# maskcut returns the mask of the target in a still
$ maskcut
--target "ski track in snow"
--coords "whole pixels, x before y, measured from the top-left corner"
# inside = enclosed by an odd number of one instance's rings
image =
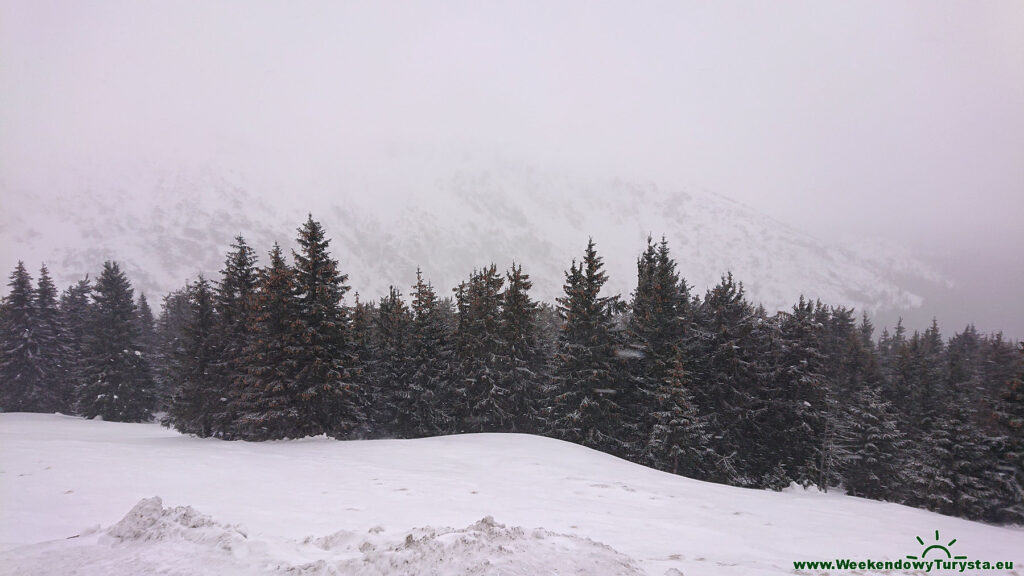
[[[524,435],[478,434],[425,439],[340,442],[323,438],[257,443],[188,438],[153,424],[117,424],[56,415],[0,414],[0,575],[67,574],[121,576],[140,574],[293,575],[487,575],[593,574],[597,575],[794,574],[792,560],[897,559],[919,551],[915,538],[936,531],[957,540],[957,552],[976,559],[1014,560],[1018,568],[1001,574],[1021,575],[1024,528],[990,526],[886,503],[798,489],[776,494],[709,484],[651,470],[585,448],[549,439]]]

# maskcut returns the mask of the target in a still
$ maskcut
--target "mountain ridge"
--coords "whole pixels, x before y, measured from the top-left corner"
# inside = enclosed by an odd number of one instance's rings
[[[93,185],[80,192],[5,194],[9,208],[0,225],[0,233],[6,238],[2,264],[9,269],[21,258],[33,269],[45,260],[60,285],[65,285],[97,269],[108,258],[120,260],[138,289],[155,298],[201,274],[215,279],[234,235],[241,234],[263,259],[274,241],[291,248],[295,230],[308,213],[322,222],[333,241],[332,248],[353,290],[372,300],[394,285],[406,292],[418,267],[444,293],[482,265],[521,263],[534,280],[534,297],[549,301],[560,295],[564,272],[592,236],[609,270],[608,291],[629,295],[635,281],[635,264],[648,236],[667,238],[683,276],[699,294],[730,270],[746,286],[751,297],[771,309],[787,309],[800,295],[870,311],[921,307],[924,297],[904,282],[948,287],[952,284],[929,265],[897,247],[849,247],[828,243],[723,195],[705,191],[663,189],[653,183],[615,179],[583,179],[531,168],[504,165],[482,170],[462,170],[431,178],[364,178],[357,187],[352,179],[330,196],[272,194],[273,186],[245,183],[243,178],[210,171],[160,176],[101,192]]]

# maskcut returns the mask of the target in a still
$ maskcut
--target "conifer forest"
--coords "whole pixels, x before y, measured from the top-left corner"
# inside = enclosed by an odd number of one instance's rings
[[[200,276],[162,297],[157,313],[114,260],[60,292],[45,265],[36,272],[20,262],[12,272],[0,313],[0,411],[59,413],[137,423],[155,419],[183,433],[232,441],[259,441],[322,435],[343,439],[406,438],[485,432],[539,434],[569,441],[674,474],[741,487],[778,490],[796,483],[996,523],[1024,523],[1024,346],[969,326],[945,333],[936,320],[924,332],[874,326],[866,313],[801,297],[789,310],[772,313],[747,297],[742,283],[727,272],[716,286],[698,294],[680,273],[667,242],[653,239],[638,248],[636,287],[628,296],[608,295],[600,247],[590,241],[565,270],[564,294],[553,303],[533,299],[528,261],[505,270],[486,263],[454,288],[432,286],[427,269],[383,295],[350,294],[343,254],[331,250],[329,234],[311,217],[299,228],[295,252],[274,245],[264,256],[239,235],[215,278]]]

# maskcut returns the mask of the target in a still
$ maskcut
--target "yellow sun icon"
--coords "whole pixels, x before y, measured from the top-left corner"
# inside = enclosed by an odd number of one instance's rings
[[[948,558],[960,560],[967,559],[967,556],[953,556],[949,549],[957,540],[954,538],[944,545],[938,543],[927,546],[919,535],[916,539],[921,545],[926,546],[920,557],[911,555],[906,558],[915,560],[920,559],[925,559],[928,553],[934,550],[940,553],[944,553],[947,559]],[[935,542],[941,542],[939,531],[935,530]]]

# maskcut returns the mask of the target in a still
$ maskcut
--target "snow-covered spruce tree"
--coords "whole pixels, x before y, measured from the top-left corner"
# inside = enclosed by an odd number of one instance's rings
[[[375,302],[366,302],[361,299],[359,293],[355,293],[350,318],[351,341],[357,364],[360,368],[357,383],[359,387],[358,394],[360,407],[364,415],[361,426],[350,431],[350,436],[354,438],[366,438],[378,436],[376,428],[377,422],[373,407],[380,401],[379,392],[375,386],[378,360],[376,326],[377,306]]]
[[[903,459],[920,465],[910,470],[909,481],[904,484],[900,499],[913,505],[935,510],[950,510],[955,483],[946,475],[950,471],[938,469],[948,464],[952,454],[950,443],[958,426],[952,423],[948,411],[950,404],[960,403],[944,372],[948,367],[945,356],[944,343],[935,325],[923,334],[916,330],[897,352],[897,362],[893,380],[888,383],[894,408],[901,414],[900,425],[907,435],[908,443]],[[973,418],[973,406],[970,410]]]
[[[358,359],[358,363],[363,369],[363,381],[367,379],[366,372],[371,371],[372,356],[375,347],[374,338],[374,317],[376,313],[376,305],[371,302],[367,303],[361,300],[359,293],[355,293],[351,317],[352,344]]]
[[[528,295],[533,283],[520,265],[514,263],[506,274],[506,287],[501,296],[502,307],[500,321],[500,337],[501,345],[498,361],[498,388],[508,392],[502,399],[504,406],[501,410],[511,415],[506,428],[513,432],[535,432],[538,428],[538,403],[541,398],[541,391],[546,379],[547,358],[541,346],[537,321],[538,304]]]
[[[213,359],[213,370],[221,382],[219,386],[228,400],[220,404],[214,415],[216,434],[231,438],[234,434],[234,427],[238,417],[235,411],[247,368],[243,363],[243,357],[253,338],[250,329],[259,277],[259,272],[256,266],[257,257],[253,249],[249,247],[242,236],[238,235],[227,256],[213,297],[217,320],[214,337],[219,356]]]
[[[1024,366],[1024,358],[1020,354],[1016,344],[1008,339],[999,331],[984,338],[982,343],[981,384],[982,388],[981,394],[987,403],[992,404],[999,399],[1005,389],[1005,383],[1011,381],[1019,375]]]
[[[664,238],[656,246],[649,236],[647,248],[637,263],[638,274],[637,287],[630,307],[632,312],[629,325],[630,344],[640,352],[644,360],[644,374],[654,380],[660,380],[669,370],[674,368],[675,359],[683,333],[690,298],[688,287],[676,271],[676,263],[671,257],[667,242]]]
[[[552,362],[552,383],[556,414],[553,424],[553,432],[557,437],[619,456],[631,455],[636,448],[627,441],[636,433],[628,433],[622,409],[616,402],[622,391],[622,379],[617,361],[617,351],[621,337],[614,325],[619,296],[601,296],[600,292],[607,280],[602,260],[597,254],[593,240],[589,240],[583,262],[574,261],[566,275],[563,297],[558,298],[558,309],[564,323]]]
[[[419,269],[417,269],[417,281],[413,288],[411,310],[413,316],[410,339],[411,369],[409,380],[409,403],[405,408],[407,429],[402,432],[405,437],[419,437],[447,433],[454,430],[454,421],[450,399],[451,386],[446,378],[454,358],[452,335],[446,317],[445,303],[438,299],[430,282],[425,282]]]
[[[40,362],[40,345],[36,331],[35,298],[31,277],[23,262],[19,261],[8,282],[10,290],[0,309],[0,381],[0,409],[6,412],[43,411],[51,400],[44,381],[46,369]]]
[[[253,314],[250,319],[251,343],[244,352],[244,361],[247,371],[236,385],[238,392],[233,410],[237,417],[234,428],[237,437],[252,440],[281,439],[301,435],[296,430],[296,422],[300,414],[297,404],[299,398],[293,376],[296,370],[292,353],[293,322],[297,312],[294,271],[285,260],[280,246],[275,244],[269,255],[269,265],[261,271],[259,287],[255,297]]]
[[[142,422],[150,419],[155,400],[152,377],[148,363],[139,349],[133,288],[116,262],[106,261],[93,292],[93,305],[85,344],[84,381],[79,394],[79,413],[88,418],[100,417],[105,420],[134,422]]]
[[[175,391],[166,422],[181,432],[202,437],[215,436],[218,431],[217,415],[223,410],[222,405],[227,402],[225,384],[216,367],[221,352],[217,335],[218,322],[214,305],[214,294],[209,282],[200,275],[197,281],[189,287],[189,299],[191,308],[190,319],[185,327],[180,357],[176,359],[177,369]]]
[[[948,367],[947,374],[949,385],[952,389],[960,390],[970,396],[973,405],[983,405],[986,400],[986,389],[982,339],[973,325],[968,325],[963,331],[954,335],[947,344],[946,353]]]
[[[906,446],[904,435],[897,425],[897,417],[890,404],[883,399],[881,392],[881,377],[872,349],[867,347],[862,334],[850,334],[842,360],[840,392],[842,398],[840,414],[834,433],[834,455],[841,482],[849,494],[880,500],[893,500],[897,498],[897,489],[904,483],[902,454]]]
[[[651,461],[651,466],[677,474],[703,479],[720,459],[711,446],[711,438],[707,430],[706,419],[702,417],[689,389],[690,381],[682,359],[682,353],[678,353],[671,367],[664,375],[654,394],[651,409],[651,426],[648,434],[645,458]]]
[[[906,336],[906,330],[900,317],[892,333],[889,332],[888,328],[884,328],[878,342],[877,349],[877,355],[882,376],[884,399],[888,401],[897,409],[902,408],[902,399],[897,397],[899,392],[898,380],[903,377],[901,373],[905,364],[908,353],[908,344]]]
[[[301,249],[294,253],[295,316],[290,326],[289,346],[286,352],[298,394],[295,399],[296,418],[290,436],[300,437],[310,435],[328,434],[343,436],[360,427],[363,418],[358,403],[356,379],[358,375],[357,359],[352,346],[348,310],[343,303],[343,297],[349,289],[346,283],[348,276],[338,272],[338,263],[327,252],[330,242],[320,224],[310,217],[299,230],[298,243]]]
[[[62,291],[59,307],[62,323],[64,327],[65,353],[66,351],[65,366],[68,376],[62,387],[61,394],[67,407],[67,413],[77,413],[78,390],[84,381],[82,370],[85,347],[85,341],[90,311],[90,297],[92,289],[90,280],[86,277]]]
[[[136,303],[137,312],[136,317],[137,329],[139,336],[139,346],[143,353],[149,360],[152,367],[153,363],[153,357],[158,347],[156,332],[156,321],[145,294],[140,293]]]
[[[175,393],[179,375],[184,371],[179,362],[185,358],[184,347],[186,339],[185,333],[186,327],[192,320],[192,308],[188,285],[184,287],[170,292],[163,297],[161,311],[156,326],[156,350],[151,363],[155,382],[157,411],[164,412],[168,411]]]
[[[941,513],[973,519],[983,518],[990,504],[995,498],[994,488],[988,480],[989,468],[992,463],[986,458],[991,452],[988,439],[975,424],[973,410],[962,398],[953,395],[945,400],[940,416],[934,418],[922,439],[923,457],[911,478],[917,499],[914,503]]]
[[[763,434],[761,448],[771,461],[782,464],[790,479],[804,486],[822,483],[822,436],[825,432],[826,390],[824,358],[821,352],[821,324],[815,321],[815,304],[801,297],[790,313],[780,315],[778,342],[774,361],[777,367],[776,378],[761,390],[765,409],[760,412],[757,422]]]
[[[57,290],[44,264],[40,270],[35,293],[34,330],[39,347],[39,357],[38,362],[43,371],[41,383],[46,399],[40,409],[44,412],[74,413],[74,398],[69,394],[68,381],[71,375],[68,369],[69,355],[63,322],[58,304]]]
[[[1002,522],[1024,523],[1024,368],[1017,376],[1006,384],[995,406],[993,413],[996,425],[996,436],[992,445],[993,450],[992,465],[990,470],[995,496],[986,515],[987,519]],[[1024,360],[1024,342],[1019,347],[1019,353]]]
[[[824,401],[820,411],[822,419],[822,429],[819,435],[818,460],[819,477],[814,483],[823,489],[841,484],[841,475],[836,437],[837,431],[843,418],[842,403],[847,396],[844,386],[845,378],[845,359],[852,339],[859,339],[863,336],[856,325],[853,309],[842,306],[827,306],[818,302],[815,308],[814,316],[816,325],[819,331],[819,349],[822,359],[823,389]],[[874,347],[869,338],[861,346],[871,357],[875,374],[877,378],[877,362],[874,357]]]
[[[875,343],[874,336],[875,327],[869,318],[866,312],[863,312],[860,324],[857,327],[857,333],[861,340],[863,346],[871,350],[877,361],[878,350]],[[881,378],[881,367],[878,365],[879,375]]]
[[[380,300],[374,319],[375,345],[373,355],[373,373],[364,373],[364,385],[369,388],[363,393],[367,395],[367,418],[374,435],[385,437],[406,437],[411,418],[407,410],[411,403],[409,380],[412,370],[411,347],[411,330],[412,316],[399,290],[391,285],[388,295]]]
[[[456,290],[458,321],[455,338],[458,363],[454,388],[456,392],[455,417],[458,432],[493,432],[510,430],[513,417],[507,401],[510,391],[502,387],[506,383],[499,380],[498,358],[505,346],[501,338],[501,302],[504,279],[497,271],[496,265],[492,264],[478,271],[474,271],[468,282],[463,282]]]
[[[681,470],[690,475],[699,474],[695,457],[704,453],[708,445],[680,446],[676,442],[705,440],[707,436],[698,430],[701,426],[689,388],[690,377],[682,349],[689,318],[690,294],[686,282],[680,278],[665,239],[656,245],[649,236],[646,250],[638,260],[637,288],[633,296],[628,334],[628,344],[637,358],[631,365],[637,395],[627,408],[629,417],[640,425],[640,436],[636,441],[641,450],[640,461],[650,466],[677,471]],[[678,427],[694,427],[690,432]]]
[[[695,366],[692,391],[695,401],[707,418],[706,424],[715,460],[708,463],[705,478],[722,483],[744,486],[765,486],[765,451],[761,443],[764,432],[755,425],[754,418],[763,408],[756,394],[774,378],[765,359],[770,359],[773,325],[746,300],[742,284],[735,281],[731,274],[726,274],[717,285],[709,290],[694,311],[694,322],[692,334],[687,345],[691,355],[700,359]],[[768,462],[771,470],[777,463]]]

